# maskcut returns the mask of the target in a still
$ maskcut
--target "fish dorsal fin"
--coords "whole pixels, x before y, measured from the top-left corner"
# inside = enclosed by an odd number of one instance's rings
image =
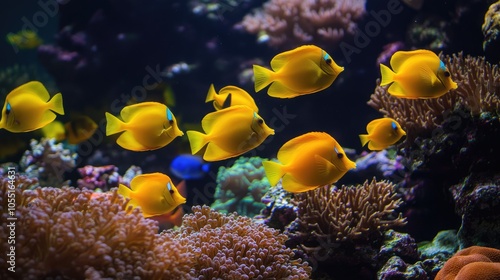
[[[270,63],[272,70],[276,72],[278,71],[292,58],[301,57],[299,56],[305,55],[312,51],[316,50],[317,47],[310,45],[306,45],[279,54],[274,57],[271,61]]]
[[[35,81],[31,81],[20,86],[11,91],[9,94],[11,97],[19,94],[26,93],[32,94],[37,96],[45,102],[46,102],[50,99],[50,95],[47,90],[41,82]]]
[[[145,174],[139,175],[133,178],[130,182],[130,186],[132,190],[133,191],[137,191],[142,187],[146,186],[148,184],[159,181],[159,176],[164,175],[160,173],[148,173],[150,174]]]
[[[302,152],[301,147],[305,144],[311,141],[322,139],[324,139],[326,133],[320,132],[309,132],[311,133],[304,134],[291,140],[284,144],[278,152],[277,157],[279,161],[283,164],[287,164],[294,160],[296,154]]]
[[[166,112],[166,105],[156,102],[141,102],[143,103],[139,103],[132,105],[130,105],[125,107],[121,110],[120,115],[123,121],[126,122],[130,121],[136,114],[146,112],[142,110],[146,110],[149,109],[153,110],[157,110],[163,114]]]
[[[207,161],[217,161],[229,158],[234,156],[234,154],[226,151],[222,149],[222,148],[211,142],[207,145],[207,146],[206,150],[203,156],[203,159]]]
[[[371,121],[367,126],[367,130],[368,134],[372,134],[377,126],[382,122],[385,120],[383,119],[378,119]]]
[[[214,126],[218,121],[219,120],[225,116],[223,115],[230,115],[235,116],[245,110],[247,110],[249,114],[250,112],[251,114],[252,110],[246,106],[240,105],[236,105],[238,106],[233,106],[213,112],[208,114],[203,118],[201,123],[203,129],[206,134],[209,134],[212,130]]]
[[[296,193],[303,192],[317,188],[317,186],[309,186],[299,183],[293,176],[289,174],[285,174],[282,179],[282,185],[285,190],[289,192]]]
[[[415,50],[413,51],[399,51],[397,52],[391,57],[390,64],[394,72],[398,73],[398,72],[403,64],[410,59],[420,56],[421,58],[434,59],[439,59],[436,54],[431,51],[427,50]]]

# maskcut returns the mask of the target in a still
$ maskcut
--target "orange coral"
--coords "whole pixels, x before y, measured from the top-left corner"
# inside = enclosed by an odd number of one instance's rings
[[[154,221],[145,219],[139,209],[127,211],[127,202],[114,191],[108,195],[91,198],[92,192],[88,190],[81,190],[64,187],[60,188],[40,188],[29,190],[16,189],[16,225],[15,247],[16,261],[15,274],[7,270],[5,254],[0,255],[0,278],[5,279],[12,277],[20,279],[64,278],[81,279],[85,278],[100,279],[104,278],[127,279],[138,277],[145,279],[184,279],[188,273],[193,261],[189,252],[179,244],[171,240],[164,240],[158,233],[158,224]],[[9,214],[4,203],[0,209],[0,251],[5,252],[9,249],[6,240],[9,234],[7,226]],[[6,178],[0,177],[0,198],[6,200],[9,183]],[[17,177],[14,182],[17,184],[24,181]]]
[[[436,276],[435,280],[470,280],[474,279],[489,280],[500,279],[500,250],[493,248],[477,246],[471,246],[456,253],[453,257],[448,260]]]

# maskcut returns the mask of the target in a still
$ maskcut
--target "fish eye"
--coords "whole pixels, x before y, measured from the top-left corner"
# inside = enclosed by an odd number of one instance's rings
[[[450,77],[450,75],[451,75],[449,71],[445,71],[444,74],[445,77]]]
[[[337,155],[338,160],[339,159],[342,159],[344,156],[344,154],[340,153],[337,148],[336,146],[334,149],[334,150]]]
[[[257,121],[261,126],[264,122],[263,119],[260,119],[260,117]]]
[[[332,62],[332,60],[330,56],[326,53],[325,53],[323,57],[324,60],[329,66]]]
[[[172,190],[169,190],[170,194],[174,194],[174,190],[170,189]]]
[[[398,129],[396,124],[397,123],[393,122],[391,124],[393,130],[397,130]]]

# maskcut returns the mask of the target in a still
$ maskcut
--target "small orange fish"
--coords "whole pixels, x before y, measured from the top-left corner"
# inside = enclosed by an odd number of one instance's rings
[[[272,84],[268,90],[268,95],[279,98],[291,98],[302,95],[314,93],[328,88],[342,71],[344,68],[336,64],[329,54],[317,46],[311,45],[305,45],[292,50],[281,53],[275,56],[271,61],[271,70],[258,65],[253,65],[255,84],[255,91],[257,92],[263,89],[270,84]]]
[[[351,169],[355,168],[356,164],[347,157],[343,149],[335,139],[328,134],[323,132],[310,132],[294,138],[285,143],[278,152],[277,157],[280,163],[272,161],[264,161],[263,166],[267,177],[271,186],[275,186],[282,178],[282,186],[286,191],[296,193],[315,189],[319,187],[337,182],[341,177]]]
[[[367,130],[368,134],[363,134],[359,135],[361,141],[362,147],[368,143],[368,148],[371,150],[382,150],[394,144],[402,138],[406,133],[401,127],[399,123],[395,120],[390,118],[382,118],[371,121],[367,126]]]

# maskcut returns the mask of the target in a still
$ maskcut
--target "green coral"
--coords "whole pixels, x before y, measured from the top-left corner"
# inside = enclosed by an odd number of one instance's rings
[[[261,199],[269,189],[270,185],[265,174],[262,163],[265,159],[258,157],[239,157],[232,166],[228,168],[224,167],[220,167],[216,178],[217,186],[215,196],[215,201],[211,206],[212,209],[225,213],[237,212],[241,215],[252,217],[258,214],[265,206]]]

